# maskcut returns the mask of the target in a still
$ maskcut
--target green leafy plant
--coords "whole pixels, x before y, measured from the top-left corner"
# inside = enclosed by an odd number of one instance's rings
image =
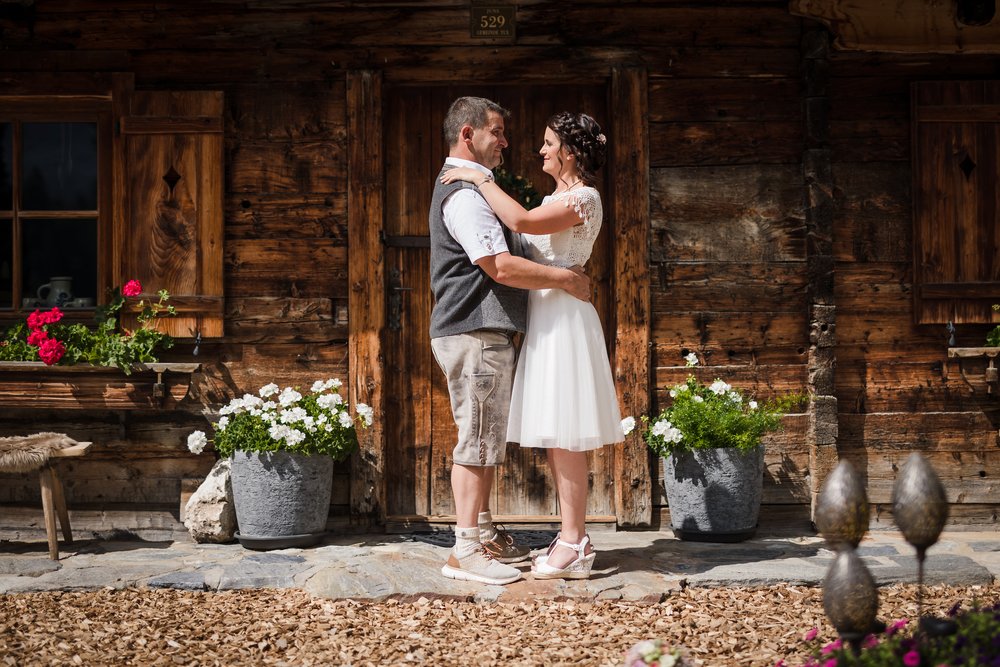
[[[934,635],[917,630],[910,631],[908,620],[902,619],[890,624],[883,633],[867,635],[861,643],[861,649],[858,653],[838,639],[814,650],[813,657],[806,661],[802,667],[878,667],[902,665],[908,667],[977,667],[983,665],[1000,665],[1000,604],[985,608],[974,607],[966,612],[958,613],[960,604],[956,604],[948,613],[956,625],[956,632],[942,636]],[[816,639],[817,632],[814,627],[804,638],[811,642]]]
[[[309,455],[318,454],[330,456],[337,460],[345,459],[357,446],[356,424],[367,427],[373,422],[373,410],[361,402],[356,407],[356,416],[352,417],[348,405],[339,393],[342,383],[339,379],[316,380],[311,389],[311,393],[304,395],[296,388],[288,387],[281,389],[273,382],[259,389],[258,395],[248,394],[232,400],[220,410],[220,419],[215,424],[215,449],[222,457],[230,457],[235,451],[258,452],[283,451]],[[204,431],[196,431],[188,437],[188,449],[199,455],[210,441]]]
[[[986,346],[1000,347],[1000,325],[998,325],[987,334],[986,341]],[[994,304],[992,307],[993,311],[1000,311],[1000,304]]]
[[[85,363],[97,366],[114,366],[129,375],[136,364],[156,362],[158,350],[171,348],[174,340],[156,327],[159,318],[176,315],[175,309],[167,303],[169,295],[164,289],[159,292],[156,300],[140,299],[136,305],[138,328],[131,330],[120,327],[120,313],[128,297],[141,296],[142,288],[138,281],[131,280],[124,286],[113,290],[107,304],[97,309],[95,313],[96,326],[90,327],[82,323],[68,324],[62,322],[64,313],[57,307],[45,311],[37,310],[28,316],[25,322],[17,324],[5,331],[0,340],[0,361],[42,361],[48,365],[72,365]]]
[[[790,394],[763,402],[749,398],[719,378],[707,386],[691,375],[683,382],[670,389],[671,403],[655,417],[641,417],[645,425],[644,438],[648,446],[661,457],[683,451],[713,448],[736,448],[745,452],[757,447],[765,433],[780,429],[782,415],[799,405],[804,397],[799,394]],[[691,353],[685,357],[687,367],[695,367],[698,363],[697,355]]]
[[[529,180],[522,176],[513,174],[500,166],[493,170],[495,182],[508,194],[519,202],[526,209],[530,210],[540,205],[543,199]]]

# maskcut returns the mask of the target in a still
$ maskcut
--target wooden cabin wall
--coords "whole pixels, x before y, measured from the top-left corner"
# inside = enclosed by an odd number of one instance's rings
[[[707,383],[718,377],[763,399],[787,391],[806,392],[809,341],[802,153],[804,149],[800,59],[801,21],[776,7],[768,11],[770,34],[722,44],[685,46],[683,62],[651,70],[649,89],[651,161],[651,273],[656,406],[666,405],[668,389],[688,377],[683,355],[695,351],[701,366],[694,374]],[[783,431],[766,437],[765,474],[762,522],[809,519],[807,415],[786,416]],[[670,22],[683,34],[698,28],[679,10]],[[657,462],[656,504],[666,506],[662,464]],[[688,62],[702,62],[702,67],[687,69]]]
[[[833,51],[829,62],[830,130],[836,205],[835,221],[836,385],[839,414],[839,454],[855,463],[865,476],[875,525],[891,526],[891,490],[897,471],[912,450],[922,452],[941,477],[951,504],[951,522],[969,525],[998,524],[996,504],[1000,470],[997,398],[986,395],[986,385],[968,386],[955,371],[946,379],[942,375],[949,335],[943,325],[915,325],[913,314],[913,260],[910,128],[910,83],[925,80],[996,79],[1000,74],[995,57],[848,53]],[[956,343],[960,346],[982,346],[988,326],[959,325]]]
[[[735,0],[713,6],[672,2],[519,2],[517,44],[493,44],[469,37],[467,0],[415,2],[204,1],[199,3],[44,0],[25,8],[7,5],[0,16],[0,72],[27,72],[66,77],[95,72],[133,72],[138,90],[221,90],[226,100],[225,339],[200,345],[205,366],[185,410],[173,412],[7,411],[0,415],[0,434],[55,429],[97,446],[65,476],[69,504],[93,510],[92,526],[110,526],[103,511],[116,508],[122,527],[173,529],[182,479],[203,477],[215,457],[188,453],[186,434],[208,425],[201,409],[270,382],[307,385],[317,378],[347,377],[347,70],[381,70],[387,83],[605,80],[612,66],[644,67],[648,76],[651,233],[650,239],[654,404],[663,405],[667,389],[687,377],[682,355],[697,352],[703,379],[721,378],[763,396],[807,389],[809,305],[805,213],[802,36],[810,22],[790,15],[784,0]],[[945,333],[912,325],[908,84],[919,78],[997,77],[997,67],[988,57],[895,57],[834,53],[830,58],[830,130],[836,202],[837,395],[840,413],[840,452],[863,465],[873,502],[885,504],[895,468],[909,448],[923,449],[944,474],[956,515],[985,521],[997,466],[995,411],[954,380],[941,380]],[[768,437],[764,516],[809,516],[808,416],[786,416],[784,431]],[[37,480],[0,474],[0,504],[39,504]],[[339,466],[334,505],[346,511],[348,465]],[[661,468],[654,481],[656,505],[664,505]],[[185,343],[168,357],[191,360],[192,345]],[[968,329],[959,335],[976,344],[986,331]]]

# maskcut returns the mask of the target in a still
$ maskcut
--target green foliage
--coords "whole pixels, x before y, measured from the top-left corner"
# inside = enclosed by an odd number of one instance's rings
[[[647,426],[643,436],[648,446],[661,457],[677,452],[713,448],[736,448],[742,451],[748,451],[758,446],[764,434],[781,428],[781,416],[801,404],[804,398],[801,394],[791,394],[759,403],[721,380],[717,379],[710,385],[704,385],[692,375],[684,382],[673,387],[669,392],[672,402],[654,418],[642,417]],[[697,362],[689,356],[688,365],[693,367]]]
[[[522,176],[513,174],[501,167],[498,167],[493,170],[495,182],[508,194],[519,202],[526,209],[530,210],[540,205],[544,197],[536,191],[531,182]]]
[[[815,651],[814,657],[805,663],[803,667],[881,667],[903,665],[910,667],[975,667],[983,665],[1000,665],[1000,604],[984,609],[976,607],[959,615],[957,603],[949,614],[957,625],[956,633],[938,637],[921,631],[906,632],[907,623],[905,619],[891,624],[884,633],[870,635],[863,640],[860,652],[856,654],[852,648],[837,640]]]
[[[311,394],[303,395],[295,388],[287,387],[279,392],[277,385],[270,384],[260,389],[260,397],[249,394],[234,399],[220,410],[220,419],[215,425],[215,448],[222,457],[230,457],[235,451],[258,452],[285,451],[298,454],[330,456],[336,460],[343,460],[358,447],[356,424],[366,427],[372,423],[372,410],[362,403],[356,406],[357,416],[351,417],[347,403],[339,395],[340,380],[331,380],[314,382]],[[199,454],[208,440],[204,433],[197,431],[188,438],[188,448]]]
[[[39,361],[36,347],[27,344],[28,329],[26,324],[22,322],[15,325],[6,330],[0,340],[0,361]]]
[[[89,364],[97,366],[115,366],[128,375],[135,364],[157,361],[157,350],[172,348],[173,338],[156,328],[157,318],[176,315],[174,307],[167,305],[169,295],[166,290],[161,290],[156,301],[139,300],[137,320],[140,326],[134,330],[119,331],[119,314],[126,301],[120,291],[116,287],[108,304],[97,309],[95,313],[96,326],[92,328],[80,323],[68,324],[58,321],[43,325],[40,329],[63,345],[66,350],[57,364],[62,365]],[[30,328],[24,323],[18,323],[6,331],[0,341],[0,361],[39,361],[38,347],[28,343]],[[53,309],[49,314],[61,319],[57,310]]]
[[[986,341],[986,346],[1000,347],[1000,325],[998,325],[987,334]],[[991,308],[995,311],[1000,311],[1000,304],[994,304]]]

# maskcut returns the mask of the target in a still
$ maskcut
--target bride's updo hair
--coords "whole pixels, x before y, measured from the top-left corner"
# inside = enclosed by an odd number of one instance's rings
[[[597,122],[589,115],[582,113],[561,112],[552,116],[548,121],[547,125],[559,138],[562,144],[576,159],[581,177],[587,185],[594,185],[596,179],[595,172],[604,165],[606,158],[606,138]]]

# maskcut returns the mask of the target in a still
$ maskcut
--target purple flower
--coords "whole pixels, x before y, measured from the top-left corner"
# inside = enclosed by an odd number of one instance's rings
[[[903,664],[907,667],[919,667],[920,663],[920,657],[919,653],[915,650],[911,650],[903,656]]]
[[[826,655],[835,651],[842,647],[842,640],[838,639],[828,644],[821,649],[821,654]],[[826,667],[825,663],[823,667]]]
[[[837,667],[837,660],[834,658],[832,658],[824,662],[822,667]]]
[[[804,636],[804,641],[812,641],[817,637],[818,633],[818,628],[813,626]]]
[[[893,622],[886,630],[886,636],[892,636],[905,627],[909,620],[904,618]]]

